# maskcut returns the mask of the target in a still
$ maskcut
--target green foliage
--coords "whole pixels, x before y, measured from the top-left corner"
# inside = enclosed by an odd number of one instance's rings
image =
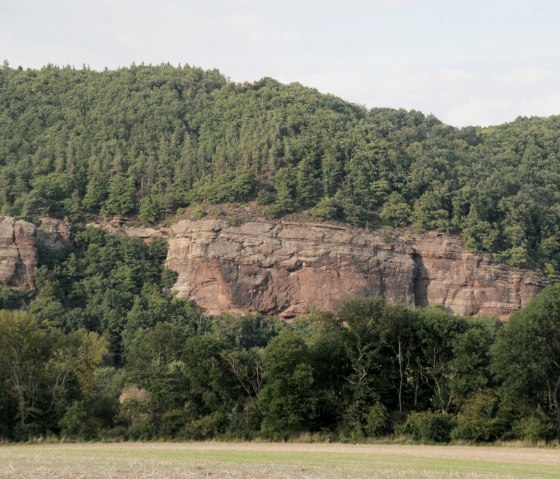
[[[139,206],[138,219],[143,223],[147,225],[151,225],[156,223],[160,217],[160,211],[159,206],[156,200],[153,196],[148,196],[141,199]]]
[[[267,217],[272,218],[307,208],[319,219],[342,220],[361,227],[381,221],[388,226],[413,226],[418,229],[437,229],[461,234],[471,249],[494,254],[495,258],[515,266],[536,267],[554,279],[560,272],[560,248],[556,239],[560,236],[560,161],[558,136],[560,117],[520,119],[508,124],[489,128],[453,128],[419,112],[378,108],[368,110],[297,84],[283,85],[268,78],[248,85],[229,82],[215,70],[204,71],[199,68],[143,65],[100,72],[50,66],[37,70],[2,68],[0,99],[5,111],[0,117],[0,213],[35,218],[45,214],[80,219],[86,214],[137,215],[147,225],[161,220],[193,202],[214,203],[258,199]]]
[[[395,192],[388,195],[379,216],[384,224],[395,227],[409,225],[411,214],[411,209],[401,194]]]
[[[428,411],[421,412],[412,412],[407,416],[406,421],[400,429],[402,433],[407,434],[416,440],[424,442],[448,442],[451,437],[451,432],[455,423],[455,417],[447,413]]]
[[[53,328],[45,329],[40,326],[35,318],[26,312],[0,310],[0,383],[4,387],[0,403],[2,414],[0,430],[4,437],[12,439],[25,439],[37,434],[43,434],[51,423],[64,423],[63,416],[68,416],[67,424],[73,431],[84,416],[76,418],[77,411],[72,412],[65,408],[69,401],[89,398],[92,394],[95,370],[100,364],[106,351],[104,342],[97,334],[76,330],[68,334]]]
[[[452,438],[472,442],[487,442],[494,441],[502,436],[507,426],[497,413],[498,403],[498,398],[494,392],[485,390],[479,390],[467,400],[457,418],[456,426],[451,433]]]
[[[196,203],[206,202],[209,203],[218,203],[246,201],[253,198],[255,194],[257,183],[255,176],[251,173],[243,171],[229,172],[220,175],[210,181],[202,181],[195,185],[189,196],[191,202]]]
[[[296,173],[293,167],[285,167],[279,169],[276,174],[275,177],[276,201],[274,205],[279,213],[289,213],[294,211],[296,207]],[[266,211],[271,211],[270,206]]]
[[[304,341],[292,332],[285,331],[271,341],[264,353],[264,385],[259,393],[258,402],[262,415],[262,429],[268,436],[277,437],[290,433],[305,431],[311,424],[316,415],[316,398],[313,387],[314,381],[310,358],[309,350]]]
[[[153,327],[156,322],[182,318],[187,321],[196,316],[192,308],[162,291],[171,285],[170,278],[174,276],[166,272],[162,266],[166,253],[166,245],[157,240],[147,245],[140,239],[123,236],[111,236],[99,230],[89,228],[76,232],[73,246],[64,252],[58,263],[44,264],[38,269],[35,280],[38,290],[38,300],[31,303],[30,308],[41,324],[59,327],[67,331],[83,328],[103,334],[108,340],[110,353],[115,364],[121,364],[123,359],[123,335],[132,335],[138,327]]]
[[[256,202],[261,205],[268,205],[274,202],[274,197],[270,191],[266,190],[260,190],[257,195],[256,198]]]
[[[375,437],[380,436],[387,432],[388,430],[389,415],[385,406],[379,402],[375,402],[370,408],[365,417],[366,421],[364,429],[367,436]]]
[[[132,178],[128,178],[123,175],[114,176],[109,185],[108,192],[108,196],[101,209],[101,214],[104,216],[109,217],[117,215],[125,215],[131,212],[135,206],[135,190],[133,180]]]
[[[0,310],[4,309],[13,310],[19,309],[23,307],[34,296],[34,292],[28,288],[17,289],[15,288],[4,286],[0,286]]]
[[[541,409],[537,409],[532,415],[518,419],[513,425],[512,429],[515,436],[530,443],[534,444],[540,441],[545,441],[550,440],[555,437],[555,429],[553,421],[551,421],[550,417],[546,414]]]
[[[506,404],[526,416],[533,416],[539,411],[543,411],[549,416],[556,426],[557,436],[560,437],[560,366],[558,362],[560,355],[560,285],[556,284],[548,287],[525,307],[514,315],[500,333],[493,348],[493,368],[495,376],[501,382],[500,391]],[[542,412],[538,413],[542,418]]]
[[[344,219],[343,206],[341,202],[340,198],[334,197],[324,197],[312,208],[310,212],[312,216],[325,220],[340,220]]]
[[[0,398],[0,436],[9,439],[23,439],[48,432],[75,439],[123,438],[181,438],[196,439],[265,437],[279,439],[307,432],[331,432],[343,438],[373,437],[396,433],[427,442],[467,441],[482,442],[516,438],[531,442],[553,440],[557,426],[556,315],[560,292],[556,286],[547,289],[500,330],[495,321],[449,316],[441,307],[410,311],[370,297],[346,301],[336,314],[314,311],[310,318],[295,320],[289,324],[259,315],[204,317],[199,311],[170,295],[155,281],[136,281],[133,277],[142,273],[157,279],[160,274],[147,258],[141,259],[142,271],[135,271],[135,264],[150,246],[87,229],[76,236],[80,248],[69,252],[57,269],[42,268],[37,277],[40,298],[32,303],[40,320],[25,312],[0,311],[0,383],[5,393]],[[151,253],[162,263],[164,248],[155,244]],[[103,271],[112,292],[105,291],[98,272]],[[100,320],[86,319],[94,306]],[[109,294],[111,308],[105,309],[104,300]],[[83,325],[96,326],[95,331],[84,330]],[[92,284],[99,296],[87,290]]]

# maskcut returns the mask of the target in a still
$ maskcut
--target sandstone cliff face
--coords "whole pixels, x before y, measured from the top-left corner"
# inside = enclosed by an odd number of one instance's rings
[[[514,269],[493,262],[488,256],[468,253],[459,239],[434,232],[419,234],[406,232],[390,243],[385,243],[378,232],[340,226],[257,220],[233,226],[220,219],[194,221],[184,220],[167,229],[118,228],[122,232],[148,240],[157,236],[169,241],[167,266],[179,273],[175,289],[180,297],[191,300],[210,313],[254,311],[277,314],[286,317],[308,313],[312,307],[334,311],[347,298],[359,296],[381,296],[389,302],[409,306],[443,305],[455,314],[472,315],[492,315],[504,319],[530,301],[547,283],[534,272]],[[58,220],[43,219],[39,230],[33,224],[8,217],[0,217],[0,285],[34,287],[32,277],[37,265],[37,242],[51,248],[60,248],[72,239],[70,226]]]
[[[32,276],[36,268],[37,262],[36,236],[37,230],[34,224],[20,220],[17,221],[10,217],[0,217],[0,285],[14,286],[16,287],[23,286],[34,287],[33,283]]]
[[[547,284],[533,272],[513,269],[492,262],[489,257],[470,253],[464,249],[460,240],[439,233],[406,234],[390,243],[384,243],[378,232],[321,224],[308,224],[284,222],[252,221],[236,226],[229,226],[223,219],[193,221],[183,220],[170,227],[167,267],[180,273],[175,288],[180,297],[194,301],[209,313],[254,311],[278,314],[285,317],[308,313],[312,307],[334,310],[347,298],[358,296],[381,296],[389,302],[411,307],[441,304],[455,314],[478,315],[492,315],[505,319],[535,296]]]

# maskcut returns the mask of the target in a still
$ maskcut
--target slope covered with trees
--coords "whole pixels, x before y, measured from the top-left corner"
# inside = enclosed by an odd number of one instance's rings
[[[555,279],[560,272],[560,117],[519,119],[510,124],[488,128],[453,128],[419,112],[387,109],[368,110],[297,84],[283,85],[269,78],[250,84],[232,83],[218,73],[189,67],[137,66],[111,71],[49,67],[38,70],[13,69],[5,64],[0,70],[0,213],[32,219],[45,215],[70,218],[76,225],[72,244],[61,249],[40,251],[40,265],[34,277],[36,292],[0,287],[0,439],[19,440],[48,435],[72,438],[282,438],[313,432],[335,440],[396,434],[429,441],[487,441],[519,438],[531,441],[560,438],[560,286],[552,285],[504,326],[494,320],[457,317],[437,308],[409,310],[372,298],[350,300],[334,313],[319,312],[287,324],[274,318],[255,315],[210,317],[170,294],[175,275],[163,267],[167,245],[156,240],[151,243],[80,226],[87,218],[128,214],[152,224],[191,204],[256,201],[271,218],[304,209],[318,218],[345,221],[357,226],[409,226],[459,233],[473,250],[484,251],[514,266],[533,266]]]
[[[387,109],[368,110],[298,84],[283,85],[271,79],[242,84],[230,82],[218,72],[188,67],[140,66],[99,72],[49,66],[39,70],[12,69],[5,64],[0,70],[0,212],[32,219],[45,214],[79,220],[90,215],[137,215],[143,222],[153,223],[192,203],[257,200],[271,217],[306,208],[318,218],[342,220],[357,225],[411,225],[420,229],[437,229],[461,234],[470,248],[490,253],[513,266],[535,266],[553,278],[560,270],[560,154],[560,117],[519,119],[510,124],[487,128],[453,128],[419,112]]]
[[[440,307],[411,310],[373,298],[350,299],[335,313],[316,311],[311,317],[286,323],[275,318],[256,315],[210,317],[169,293],[174,274],[161,267],[166,248],[157,241],[147,245],[138,239],[109,235],[93,228],[77,232],[74,243],[63,250],[43,252],[36,278],[38,292],[32,302],[27,292],[2,290],[3,306],[20,310],[0,309],[0,439],[23,440],[46,435],[77,439],[234,438],[280,439],[310,433],[334,440],[355,440],[392,435],[407,436],[417,440],[442,442],[453,440],[480,442],[502,439],[553,440],[560,435],[560,284],[548,287],[504,326],[496,320],[453,316]]]

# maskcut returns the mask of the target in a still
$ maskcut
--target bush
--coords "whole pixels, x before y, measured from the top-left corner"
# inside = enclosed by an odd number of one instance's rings
[[[429,442],[448,442],[451,438],[451,434],[455,421],[455,416],[446,413],[427,411],[421,412],[413,412],[409,414],[405,422],[400,429],[400,431],[411,436],[417,440]]]
[[[188,197],[190,201],[196,203],[204,202],[217,204],[218,203],[246,201],[254,197],[257,185],[257,181],[255,177],[252,173],[244,171],[226,172],[210,181],[200,181],[194,188]]]
[[[192,215],[194,219],[201,219],[207,215],[207,213],[205,209],[199,206],[194,209]]]
[[[467,402],[460,413],[457,418],[457,425],[452,431],[451,435],[453,439],[474,442],[489,442],[494,441],[500,437],[507,428],[501,419],[496,416],[498,400],[494,393],[490,391],[479,391],[472,396]]]
[[[256,404],[248,401],[242,406],[231,411],[228,417],[228,426],[226,431],[227,437],[236,439],[251,440],[258,434],[261,423],[261,414]]]
[[[326,197],[321,199],[318,204],[311,209],[310,214],[315,217],[326,220],[335,220],[333,219],[341,220],[344,218],[343,207],[339,198],[335,197]]]
[[[369,436],[379,436],[383,435],[387,433],[388,425],[388,414],[386,409],[384,405],[380,402],[376,402],[369,410],[366,415],[365,420],[366,418],[365,433]]]
[[[268,205],[273,203],[274,201],[274,196],[270,191],[266,190],[262,190],[260,191],[259,191],[256,197],[256,202],[261,205]]]
[[[227,222],[228,226],[233,227],[238,227],[241,223],[241,222],[238,218],[231,216],[227,218]]]
[[[212,414],[195,419],[187,423],[183,431],[183,436],[188,439],[197,440],[205,440],[215,438],[223,429],[223,416],[217,411]]]
[[[513,424],[513,433],[519,438],[532,443],[537,443],[538,441],[552,439],[555,435],[555,430],[553,422],[540,408],[531,415],[531,416],[520,419]]]
[[[87,413],[84,409],[82,404],[76,401],[69,406],[59,423],[63,436],[69,438],[76,438],[83,436],[83,432],[84,425],[87,419]]]
[[[287,212],[281,206],[276,204],[272,204],[263,208],[263,215],[268,219],[276,219],[280,217]]]

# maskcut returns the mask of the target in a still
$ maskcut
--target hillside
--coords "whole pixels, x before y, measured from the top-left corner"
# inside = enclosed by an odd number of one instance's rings
[[[77,225],[68,241],[68,226],[50,219],[39,225],[2,217],[0,232],[0,265],[14,268],[5,275],[14,283],[32,280],[35,290],[0,287],[0,436],[4,440],[33,440],[46,437],[89,440],[210,439],[281,439],[309,437],[316,440],[362,442],[371,437],[404,437],[424,441],[555,440],[558,424],[560,325],[560,285],[550,285],[503,324],[492,318],[471,318],[450,314],[453,308],[473,308],[480,299],[490,300],[481,312],[495,312],[535,288],[534,273],[516,270],[457,249],[457,243],[440,233],[413,234],[417,243],[379,242],[379,232],[328,224],[252,221],[232,226],[224,219],[182,220],[165,231],[119,228],[152,241]],[[248,299],[258,306],[265,296],[282,306],[293,292],[300,296],[289,313],[296,313],[310,297],[323,309],[288,322],[258,314],[232,315],[228,312],[212,316],[170,293],[173,287],[181,295],[194,279],[201,283],[193,298],[207,307],[203,300]],[[445,294],[447,310],[436,306],[410,309],[388,303],[407,296],[417,302]],[[387,296],[388,302],[374,297],[347,299],[337,296],[349,286],[366,286]],[[163,267],[166,257],[168,266],[178,270],[178,275]],[[169,248],[156,235],[168,238]]]
[[[560,268],[560,154],[560,117],[519,119],[512,123],[490,128],[453,128],[419,112],[387,109],[366,109],[297,84],[283,85],[269,78],[250,84],[229,83],[218,71],[165,65],[140,66],[100,72],[48,66],[40,70],[0,68],[0,213],[31,220],[46,215],[82,222],[96,216],[133,215],[146,224],[154,224],[188,205],[202,202],[217,203],[255,199],[266,206],[265,213],[270,219],[306,209],[318,219],[335,219],[354,225],[414,226],[415,230],[436,230],[459,234],[472,251],[491,253],[495,260],[514,266],[536,268],[555,279]]]
[[[560,117],[521,119],[493,128],[453,128],[417,111],[362,108],[297,84],[283,85],[269,78],[249,85],[229,82],[218,72],[164,65],[97,71],[50,67],[39,70],[0,68],[0,440],[72,439],[97,440],[302,439],[361,442],[376,436],[435,442],[560,441],[560,283],[541,288],[558,278],[560,267]]]

